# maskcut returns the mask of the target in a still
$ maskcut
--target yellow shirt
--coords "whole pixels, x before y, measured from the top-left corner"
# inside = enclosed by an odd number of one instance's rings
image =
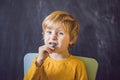
[[[32,64],[30,68],[26,74],[25,73],[24,80],[88,80],[87,77],[86,70],[83,62],[79,59],[74,56],[71,55],[69,58],[62,60],[55,60],[49,57],[47,57],[43,64],[39,67],[36,66],[35,61],[36,63],[36,58],[34,59]]]

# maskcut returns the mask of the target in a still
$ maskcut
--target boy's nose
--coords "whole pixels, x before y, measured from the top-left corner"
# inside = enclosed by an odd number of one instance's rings
[[[57,36],[58,35],[54,34],[51,36],[52,40],[57,40]]]

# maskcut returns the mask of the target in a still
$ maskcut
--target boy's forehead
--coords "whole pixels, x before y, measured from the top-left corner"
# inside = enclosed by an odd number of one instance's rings
[[[63,29],[65,28],[61,25],[54,25],[50,26],[47,26],[46,29]]]

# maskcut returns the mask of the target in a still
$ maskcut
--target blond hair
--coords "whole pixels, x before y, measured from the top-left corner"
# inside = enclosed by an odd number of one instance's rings
[[[56,25],[61,25],[65,28],[66,32],[68,32],[70,36],[70,40],[72,40],[72,44],[71,42],[70,46],[74,45],[77,39],[80,25],[79,24],[77,20],[76,22],[76,20],[73,16],[66,12],[62,11],[55,11],[53,12],[46,17],[43,21],[42,26],[43,30],[45,30],[47,26],[48,27],[53,27],[51,26],[58,24]]]

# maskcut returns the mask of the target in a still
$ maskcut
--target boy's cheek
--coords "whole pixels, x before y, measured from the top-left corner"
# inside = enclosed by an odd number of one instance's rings
[[[44,39],[44,44],[47,45],[48,44],[48,40],[46,39]]]
[[[45,35],[43,37],[44,41],[49,39],[49,36]]]

